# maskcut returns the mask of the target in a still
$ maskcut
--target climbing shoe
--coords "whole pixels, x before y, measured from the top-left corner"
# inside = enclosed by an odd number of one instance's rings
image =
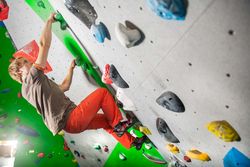
[[[133,125],[132,120],[130,117],[127,121],[124,121],[120,122],[115,126],[113,131],[117,134],[118,137],[120,137]]]
[[[139,138],[135,138],[134,143],[133,141],[132,146],[135,146],[136,150],[140,150],[143,144],[147,139],[147,137],[145,134],[143,137]]]

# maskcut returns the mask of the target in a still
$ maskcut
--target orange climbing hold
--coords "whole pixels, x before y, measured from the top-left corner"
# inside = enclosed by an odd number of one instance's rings
[[[199,151],[195,149],[191,149],[192,150],[188,150],[186,153],[187,156],[193,159],[195,159],[203,161],[207,161],[211,160],[207,153],[204,153]]]
[[[210,123],[206,125],[208,130],[218,137],[226,142],[238,141],[242,140],[241,139],[237,132],[227,121],[223,120],[221,121],[216,121],[210,122]]]

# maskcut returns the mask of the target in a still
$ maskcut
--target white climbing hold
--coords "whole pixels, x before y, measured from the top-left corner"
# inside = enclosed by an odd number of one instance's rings
[[[150,143],[145,143],[145,147],[148,151],[149,150],[152,148],[152,144]]]
[[[122,160],[126,160],[126,156],[122,153],[119,153],[119,158]]]
[[[124,92],[124,90],[120,88],[118,88],[116,94],[117,99],[121,102],[122,102],[123,106],[123,109],[126,110],[131,111],[135,111],[137,110],[134,104],[131,99],[128,98]]]
[[[122,45],[128,48],[129,48],[135,45],[141,38],[142,37],[140,31],[136,29],[131,29],[127,27],[120,23],[118,23],[115,29],[115,31],[117,38]]]
[[[136,138],[138,137],[133,129],[130,131],[130,133],[131,135]]]

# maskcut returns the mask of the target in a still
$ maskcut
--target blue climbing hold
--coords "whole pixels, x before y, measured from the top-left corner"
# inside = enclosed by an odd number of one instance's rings
[[[39,135],[36,131],[29,127],[22,125],[23,126],[18,126],[16,129],[17,131],[25,135],[29,136],[38,137]]]
[[[91,32],[92,34],[99,43],[103,43],[105,39],[106,38],[110,40],[110,35],[108,30],[106,26],[101,22],[97,25],[95,24],[91,25]]]
[[[5,27],[5,23],[4,25],[3,21],[0,21],[0,27]]]
[[[150,8],[159,16],[164,19],[171,20],[183,20],[185,19],[186,11],[186,7],[185,0],[147,0],[147,2]]]
[[[223,160],[224,167],[249,167],[250,165],[250,159],[238,150],[236,148],[232,147],[232,148],[226,155]]]
[[[2,90],[1,89],[0,94],[5,94],[10,92],[12,90],[9,88],[7,88]]]

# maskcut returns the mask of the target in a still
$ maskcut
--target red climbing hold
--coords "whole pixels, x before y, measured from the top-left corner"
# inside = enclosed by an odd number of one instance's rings
[[[17,94],[18,98],[22,98],[22,96],[21,92],[18,92],[18,96]]]
[[[43,153],[39,153],[38,152],[37,157],[42,158],[46,155]]]
[[[16,124],[20,123],[20,119],[19,118],[15,118],[15,123],[18,123]]]
[[[191,162],[191,159],[187,156],[185,154],[184,159],[186,162]]]
[[[112,84],[113,82],[110,77],[110,65],[108,64],[106,64],[104,70],[102,77],[102,82],[106,84]]]
[[[108,146],[106,144],[104,147],[104,152],[108,152],[109,150]]]
[[[70,150],[70,149],[65,141],[64,142],[64,149],[65,151]]]

